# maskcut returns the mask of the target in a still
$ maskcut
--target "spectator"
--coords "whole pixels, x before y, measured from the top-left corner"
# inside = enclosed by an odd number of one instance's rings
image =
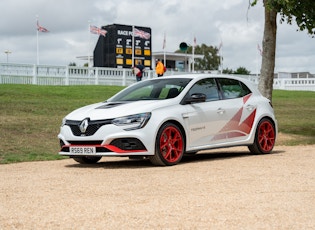
[[[136,80],[139,81],[141,81],[143,76],[144,69],[145,67],[143,65],[140,64],[136,65],[134,68],[133,66],[133,71],[136,76]]]
[[[165,71],[164,68],[165,70],[163,63],[159,60],[161,59],[157,59],[156,62],[156,73],[158,77],[164,76],[163,75]]]

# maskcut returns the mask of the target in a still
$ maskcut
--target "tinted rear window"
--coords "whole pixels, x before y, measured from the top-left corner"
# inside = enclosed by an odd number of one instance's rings
[[[220,85],[223,95],[224,99],[230,99],[242,97],[251,93],[251,92],[247,86],[243,83],[237,80],[233,79],[223,79],[219,78],[218,81]]]

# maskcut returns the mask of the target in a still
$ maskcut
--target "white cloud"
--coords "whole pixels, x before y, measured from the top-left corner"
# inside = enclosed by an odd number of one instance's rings
[[[261,44],[263,33],[264,8],[261,3],[254,7],[248,9],[248,1],[240,0],[211,0],[207,1],[201,0],[122,0],[118,1],[104,0],[31,0],[25,1],[12,0],[0,2],[0,6],[2,10],[0,24],[0,46],[2,50],[0,54],[0,62],[6,62],[5,50],[12,50],[9,60],[18,63],[36,63],[36,15],[39,15],[40,24],[51,31],[47,33],[40,33],[39,41],[40,53],[40,63],[56,65],[67,65],[71,62],[77,62],[80,66],[84,63],[75,57],[91,53],[97,40],[97,36],[89,34],[88,27],[89,23],[99,26],[116,23],[152,27],[152,43],[153,51],[162,51],[164,33],[166,33],[166,42],[167,51],[177,51],[180,42],[186,42],[191,45],[194,35],[197,39],[197,44],[203,44],[218,46],[221,40],[223,41],[223,49],[224,67],[235,69],[242,66],[248,69],[253,73],[260,69],[261,58],[258,54],[257,43]],[[276,71],[309,71],[315,73],[314,58],[315,42],[304,32],[296,32],[297,25],[278,24],[278,34],[276,61]]]

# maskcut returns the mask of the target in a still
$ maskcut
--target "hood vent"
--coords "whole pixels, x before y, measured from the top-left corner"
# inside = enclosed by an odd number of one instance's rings
[[[97,109],[105,109],[112,108],[123,104],[125,104],[120,102],[118,103],[108,103],[96,108]]]

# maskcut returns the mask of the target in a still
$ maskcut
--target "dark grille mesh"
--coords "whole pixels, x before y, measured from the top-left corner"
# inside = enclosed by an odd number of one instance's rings
[[[72,145],[101,145],[102,141],[103,140],[98,140],[92,141],[88,140],[90,141],[67,141]]]
[[[113,140],[110,144],[115,146],[119,148],[119,149],[126,150],[146,150],[145,146],[143,144],[141,141],[135,138],[120,138],[122,139],[117,139]]]
[[[83,134],[80,129],[80,125],[82,121],[76,121],[68,120],[66,121],[66,125],[67,125],[71,128],[73,135],[78,136],[90,136],[94,135],[97,130],[104,125],[111,124],[112,119],[107,120],[91,121],[88,121],[88,126],[85,132]]]

